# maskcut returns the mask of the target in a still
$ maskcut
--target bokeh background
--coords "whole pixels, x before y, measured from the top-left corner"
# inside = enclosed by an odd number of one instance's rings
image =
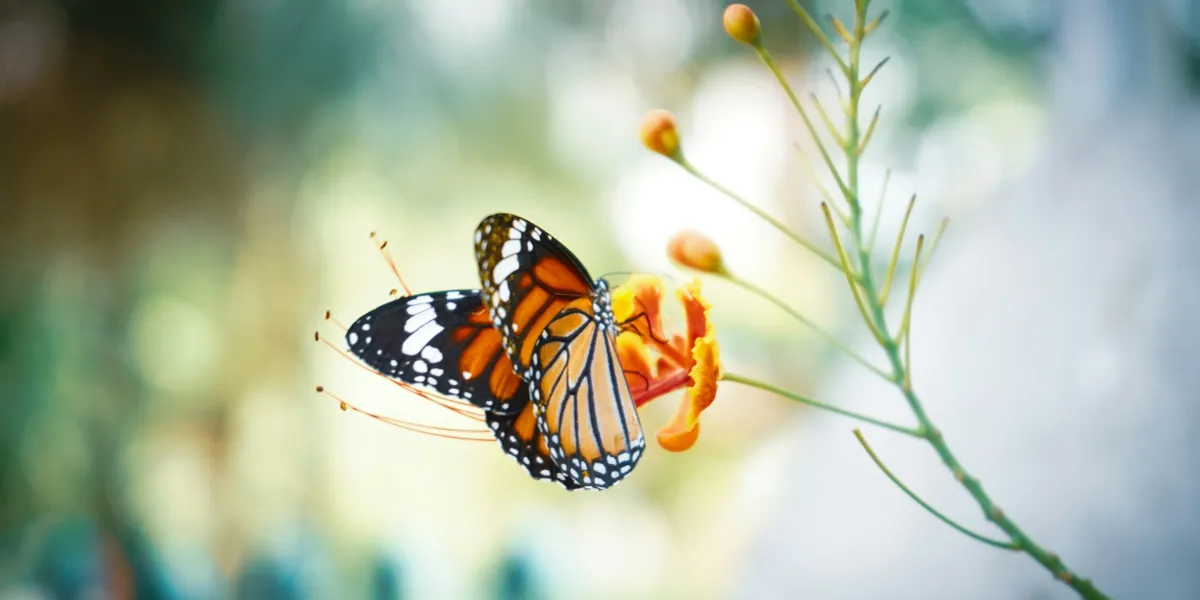
[[[860,453],[845,421],[730,385],[723,387],[696,448],[681,455],[652,449],[629,480],[605,493],[574,493],[530,480],[492,445],[431,438],[348,413],[312,390],[317,383],[364,407],[411,420],[463,425],[312,341],[314,329],[338,338],[324,311],[346,322],[384,301],[397,283],[367,235],[378,230],[409,283],[422,290],[474,286],[471,234],[480,217],[500,210],[524,215],[567,242],[595,274],[650,270],[683,280],[663,254],[667,237],[682,228],[700,228],[723,245],[729,264],[849,339],[867,345],[838,275],[639,144],[636,127],[643,112],[662,106],[676,112],[692,162],[799,230],[821,235],[817,193],[795,150],[803,134],[784,97],[752,52],[724,36],[715,0],[360,0],[6,1],[0,2],[0,598],[1071,598],[1027,557],[1005,555],[957,536],[899,495]],[[1014,518],[1084,573],[1125,598],[1194,598],[1200,596],[1196,408],[1200,289],[1194,241],[1200,171],[1200,5],[1190,0],[876,0],[893,14],[867,47],[865,62],[892,57],[865,100],[885,108],[862,174],[865,190],[878,190],[886,168],[893,168],[881,235],[894,236],[905,197],[921,194],[913,225],[929,232],[943,213],[955,219],[922,295],[913,352],[934,418]],[[902,401],[770,305],[718,282],[708,282],[727,368],[850,406],[904,419]],[[795,85],[831,103],[828,61],[783,0],[751,0],[771,49]],[[925,446],[867,431],[900,475],[972,526],[987,527]],[[664,398],[642,413],[651,432],[666,421],[676,400]],[[812,11],[848,15],[847,0],[816,0]]]

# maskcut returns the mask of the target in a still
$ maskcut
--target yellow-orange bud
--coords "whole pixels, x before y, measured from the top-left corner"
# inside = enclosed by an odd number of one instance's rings
[[[644,146],[653,151],[674,160],[681,159],[680,142],[674,115],[664,109],[656,109],[646,114],[643,118],[640,130],[641,139]]]
[[[678,233],[669,240],[667,249],[668,255],[674,262],[684,266],[701,272],[722,274],[726,272],[719,247],[708,237],[696,231],[688,230]]]
[[[760,23],[755,13],[747,6],[740,4],[733,4],[727,7],[723,15],[723,24],[726,31],[731,37],[737,41],[748,44],[756,44],[760,34]]]

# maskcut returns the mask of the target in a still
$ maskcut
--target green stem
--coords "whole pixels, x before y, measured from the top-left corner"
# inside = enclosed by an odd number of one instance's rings
[[[873,330],[884,332],[881,343],[891,367],[893,377],[919,424],[918,429],[947,467],[977,503],[986,517],[1008,535],[1014,545],[1030,556],[1085,599],[1098,600],[1109,598],[1088,580],[1071,571],[1059,557],[1036,543],[1000,509],[982,487],[978,479],[970,474],[957,459],[929,417],[911,385],[909,370],[902,361],[900,350],[895,338],[889,335],[883,306],[879,301],[871,269],[870,250],[862,244],[862,213],[858,198],[858,153],[846,152],[846,178],[847,200],[851,206],[852,231],[859,242],[859,285],[869,309]],[[858,108],[862,90],[859,74],[861,42],[865,37],[866,0],[858,0],[854,29],[855,43],[850,44],[850,58],[848,67],[849,95],[847,118],[847,147],[857,148],[859,137]]]
[[[812,121],[782,72],[775,63],[770,54],[760,42],[751,44],[767,68],[772,73],[799,115],[806,129],[813,141],[840,190],[845,194],[847,190],[845,183],[840,175],[827,150],[822,142]]]
[[[853,432],[864,449],[880,470],[898,487],[913,500],[938,519],[967,536],[983,543],[1007,550],[1018,550],[1017,546],[1011,542],[1000,541],[974,532],[949,518],[926,502],[902,482],[887,468],[868,443],[859,429],[854,429]]]
[[[872,372],[888,381],[892,381],[890,375],[838,340],[835,336],[828,332],[783,301],[760,287],[733,274],[726,275],[727,280],[743,289],[768,301],[822,337],[852,359]]]
[[[767,213],[701,172],[684,159],[680,158],[676,161],[683,169],[694,177],[718,191],[736,202],[777,229],[791,239],[840,271],[841,267],[839,261],[810,241],[792,231],[785,225]]]
[[[807,405],[874,425],[914,437],[922,437],[920,432],[911,428],[875,418],[859,413],[841,408],[805,397],[790,391],[752,378],[731,373],[723,373],[720,380],[738,383],[773,393]]]

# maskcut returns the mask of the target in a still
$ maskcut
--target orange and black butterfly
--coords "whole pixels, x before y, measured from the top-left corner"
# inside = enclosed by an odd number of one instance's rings
[[[609,289],[605,280],[593,280],[578,259],[564,246],[539,227],[515,215],[501,213],[484,218],[475,232],[475,248],[482,286],[494,327],[500,334],[507,356],[529,386],[536,421],[555,464],[582,488],[604,489],[624,478],[636,465],[646,444],[636,408],[617,354],[616,339],[620,331],[612,312]]]
[[[623,478],[637,464],[645,444],[637,412],[616,353],[616,327],[605,281],[593,281],[575,256],[541,229],[514,215],[500,214],[485,218],[476,231],[476,252],[484,290],[456,290],[422,294],[394,300],[363,315],[347,329],[346,340],[351,351],[379,373],[483,408],[487,424],[505,452],[513,456],[534,478],[557,481],[568,489],[605,489]]]

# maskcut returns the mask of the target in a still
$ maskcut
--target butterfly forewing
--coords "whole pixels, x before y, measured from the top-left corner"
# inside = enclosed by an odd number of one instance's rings
[[[508,355],[522,376],[528,379],[528,372],[538,335],[553,318],[569,303],[580,298],[589,298],[595,287],[586,270],[570,251],[539,227],[519,217],[509,214],[495,214],[484,219],[477,228],[475,236],[476,254],[484,295],[488,302],[495,328],[500,332]]]
[[[411,385],[432,389],[441,395],[464,399],[481,408],[501,414],[514,414],[524,408],[529,396],[528,386],[515,372],[505,351],[500,333],[494,328],[480,290],[453,290],[405,297],[384,304],[360,317],[347,329],[346,340],[352,353],[380,373]]]

